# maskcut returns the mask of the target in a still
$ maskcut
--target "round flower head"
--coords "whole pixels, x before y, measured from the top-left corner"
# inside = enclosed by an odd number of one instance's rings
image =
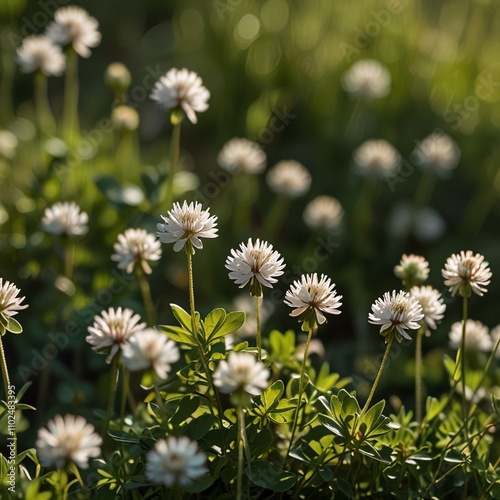
[[[262,285],[271,288],[273,284],[277,282],[277,277],[282,275],[285,265],[283,259],[277,251],[273,251],[273,246],[265,241],[261,242],[258,238],[254,244],[250,237],[247,244],[241,243],[240,250],[231,250],[232,256],[227,256],[225,267],[230,271],[229,276],[241,289],[250,281],[250,293],[254,296],[262,296]]]
[[[317,274],[310,274],[302,275],[300,280],[295,280],[286,293],[284,303],[295,309],[289,315],[293,317],[299,316],[299,321],[303,322],[302,329],[307,331],[318,324],[322,324],[326,322],[326,318],[323,313],[332,314],[341,314],[339,309],[342,304],[339,299],[343,298],[334,291],[335,286],[326,275],[322,274],[319,280]]]
[[[76,6],[66,6],[57,10],[54,15],[54,21],[49,24],[46,30],[46,35],[55,43],[61,45],[71,45],[75,51],[82,57],[87,58],[92,54],[89,49],[98,46],[101,40],[101,35],[98,30],[98,23],[96,19],[90,16],[86,10]]]
[[[114,91],[118,93],[122,93],[126,91],[130,85],[132,80],[131,74],[126,66],[121,63],[117,62],[115,63],[111,63],[107,68],[104,76],[104,80],[107,86]]]
[[[179,351],[175,343],[163,334],[151,328],[143,330],[136,330],[129,338],[128,343],[123,345],[122,350],[123,360],[126,367],[132,371],[137,371],[149,368],[153,368],[159,378],[166,379],[171,368],[171,364],[175,363],[180,357]]]
[[[135,109],[129,106],[124,105],[120,105],[113,109],[111,118],[112,118],[113,127],[117,130],[124,131],[134,131],[138,128],[139,124],[139,115]]]
[[[487,327],[483,323],[471,319],[467,319],[465,327],[466,327],[465,344],[467,352],[488,352],[492,350],[493,346],[493,342]],[[457,350],[461,347],[461,343],[463,326],[463,321],[459,321],[452,324],[449,336],[450,347]]]
[[[338,200],[330,196],[320,195],[309,202],[304,211],[303,216],[305,222],[309,228],[314,229],[323,228],[329,230],[338,229],[341,225],[344,213],[342,206]]]
[[[453,254],[448,258],[442,271],[442,275],[445,279],[444,284],[449,287],[452,296],[455,296],[457,292],[464,297],[469,297],[472,292],[480,296],[487,292],[486,286],[489,285],[492,274],[488,265],[483,256],[477,253],[475,254],[468,249],[465,253],[463,250],[460,254]]]
[[[8,130],[0,130],[0,156],[8,160],[13,159],[16,153],[18,142],[16,135]]]
[[[89,424],[82,416],[67,415],[63,417],[60,415],[56,415],[53,420],[48,421],[47,428],[39,429],[36,444],[39,460],[42,466],[49,467],[53,465],[58,469],[62,469],[67,463],[71,462],[75,463],[78,467],[84,469],[88,468],[88,464],[89,458],[100,456],[100,447],[102,443],[102,439],[95,431],[94,425]]]
[[[368,140],[363,143],[354,151],[353,160],[357,171],[363,175],[376,175],[384,177],[395,175],[400,167],[401,162],[401,158],[399,153],[390,143],[382,139],[377,140]]]
[[[268,379],[270,374],[263,363],[257,360],[253,354],[245,352],[230,352],[226,360],[222,360],[219,364],[214,374],[214,384],[218,387],[221,392],[229,394],[243,391],[254,396],[259,395],[262,391],[268,387]]]
[[[266,165],[266,155],[260,146],[256,143],[247,139],[241,138],[234,138],[225,143],[218,155],[217,160],[220,166],[229,172],[234,173],[242,172],[252,174],[258,174],[262,172]]]
[[[115,252],[111,257],[112,260],[118,262],[118,268],[125,269],[127,273],[132,273],[136,264],[140,266],[145,273],[151,274],[152,270],[148,261],[157,261],[162,257],[161,244],[156,238],[154,234],[150,233],[143,229],[136,229],[130,228],[123,233],[118,235],[118,240],[114,245]]]
[[[312,180],[311,176],[307,169],[299,162],[292,160],[287,160],[279,162],[270,169],[266,176],[267,182],[272,191],[279,194],[283,194],[291,198],[296,198],[304,195],[309,191]]]
[[[372,59],[361,60],[353,64],[343,75],[341,81],[342,87],[350,94],[356,98],[370,100],[384,97],[390,92],[391,80],[391,76],[387,69],[376,60]]]
[[[419,166],[425,169],[432,169],[438,172],[446,173],[455,168],[458,164],[460,156],[460,150],[456,143],[447,135],[443,133],[433,133],[417,144],[412,154],[412,160]]]
[[[20,333],[19,329],[22,328],[17,321],[11,317],[15,315],[20,311],[28,307],[28,304],[21,304],[26,297],[18,297],[20,290],[12,283],[8,281],[3,282],[3,278],[0,278],[0,334],[3,335],[6,331],[10,331],[12,330],[17,333]]]
[[[33,35],[27,37],[23,40],[21,46],[16,50],[18,63],[22,73],[28,73],[40,71],[47,76],[56,76],[61,75],[65,67],[65,57],[59,45],[56,45],[49,37],[42,35]]]
[[[210,97],[210,92],[203,85],[202,79],[195,73],[186,69],[180,69],[172,68],[163,76],[157,81],[150,96],[151,99],[157,101],[160,108],[167,110],[171,109],[180,108],[184,111],[188,118],[193,124],[197,124],[197,117],[195,112],[205,112],[208,108],[208,101]]]
[[[48,232],[54,234],[65,234],[69,236],[79,236],[87,233],[88,229],[88,216],[86,212],[81,212],[79,206],[74,202],[58,202],[45,210],[42,220],[43,229]]]
[[[146,323],[139,323],[141,319],[139,315],[127,308],[123,309],[120,307],[116,310],[110,307],[107,311],[103,310],[100,315],[95,315],[93,325],[88,327],[89,334],[85,339],[93,346],[92,349],[98,353],[109,353],[106,359],[106,363],[110,363],[115,354],[127,344],[130,337],[136,330],[142,330],[146,327]]]
[[[403,254],[399,265],[395,266],[394,271],[396,277],[400,278],[405,286],[409,288],[413,286],[420,285],[426,281],[429,275],[429,264],[424,257],[412,254],[409,255]]]
[[[389,340],[389,337],[394,337],[399,343],[404,338],[411,341],[411,339],[406,330],[418,330],[421,326],[419,322],[425,317],[422,308],[417,299],[407,292],[402,291],[396,292],[395,289],[392,293],[386,292],[382,298],[378,298],[372,306],[372,313],[369,314],[368,319],[370,323],[381,326],[380,332],[385,338],[386,344]]]
[[[200,238],[217,238],[216,216],[210,216],[209,209],[202,210],[202,204],[192,202],[188,205],[185,200],[182,206],[178,203],[174,203],[173,209],[169,211],[167,217],[161,216],[165,224],[157,223],[157,236],[162,243],[174,243],[174,251],[179,251],[188,243],[187,251],[194,253],[195,248],[199,249],[203,248],[203,244]]]
[[[146,477],[151,481],[157,483],[161,483],[167,487],[172,487],[176,486],[185,487],[193,483],[208,472],[206,465],[206,456],[203,452],[199,450],[197,444],[191,441],[187,437],[183,436],[178,438],[174,437],[169,437],[165,440],[158,441],[153,449],[147,454],[146,465]]]
[[[417,299],[422,308],[424,316],[420,323],[422,326],[426,326],[426,331],[429,332],[429,329],[436,329],[439,322],[443,319],[446,308],[446,304],[444,304],[441,294],[439,291],[430,286],[415,286],[410,289],[410,294]]]

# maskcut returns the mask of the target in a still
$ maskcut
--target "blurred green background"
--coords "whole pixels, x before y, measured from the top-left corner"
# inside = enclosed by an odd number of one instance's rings
[[[209,241],[194,258],[197,305],[203,315],[216,305],[230,308],[237,291],[223,265],[230,250],[249,237],[266,237],[284,257],[290,271],[277,287],[282,297],[292,280],[304,272],[327,273],[343,297],[342,315],[331,318],[319,331],[332,370],[354,378],[356,390],[365,391],[384,341],[366,320],[371,304],[386,291],[402,287],[392,271],[404,252],[424,255],[431,264],[430,284],[443,291],[448,308],[445,320],[432,337],[425,339],[427,385],[432,392],[446,387],[442,363],[450,325],[461,318],[461,304],[445,291],[440,272],[448,255],[469,249],[484,254],[494,274],[487,295],[471,299],[470,315],[492,328],[500,323],[498,311],[500,256],[499,166],[500,88],[500,2],[493,0],[387,0],[383,1],[275,0],[86,1],[78,3],[99,20],[102,42],[87,60],[79,60],[81,135],[92,144],[89,155],[70,168],[71,190],[64,197],[54,171],[40,172],[33,168],[32,75],[18,74],[13,51],[24,35],[43,32],[55,9],[68,2],[1,0],[2,40],[1,128],[16,133],[20,145],[14,160],[0,159],[0,253],[2,276],[20,287],[30,307],[18,315],[26,330],[20,337],[6,336],[5,343],[15,384],[23,385],[16,366],[33,364],[33,348],[40,352],[47,343],[48,332],[61,332],[72,319],[80,325],[82,335],[74,337],[36,378],[29,394],[41,420],[67,406],[78,404],[82,413],[102,404],[107,386],[105,360],[92,352],[84,340],[91,317],[99,311],[98,293],[113,284],[112,246],[118,234],[129,227],[144,227],[152,231],[168,208],[151,202],[144,176],[154,185],[168,160],[171,127],[167,116],[147,97],[155,80],[172,67],[185,67],[198,73],[211,93],[209,110],[199,115],[198,125],[183,123],[181,138],[181,163],[199,184],[178,197],[199,200],[219,217],[219,239]],[[250,188],[237,176],[217,186],[216,181],[225,178],[215,158],[223,143],[235,136],[252,138],[263,146],[270,166],[283,159],[297,159],[313,174],[311,192],[294,201],[273,235],[263,235],[262,228],[275,200],[262,175],[257,181],[249,224],[240,224],[234,210],[235,199]],[[411,153],[418,142],[437,129],[452,136],[461,149],[460,164],[447,179],[436,178],[426,203],[433,217],[417,235],[407,223],[423,173],[412,166]],[[110,116],[113,96],[102,80],[107,66],[114,61],[124,62],[133,76],[128,102],[140,113],[140,158],[131,170],[116,159],[116,134],[100,133],[102,120]],[[40,221],[45,208],[65,197],[74,200],[90,215],[90,232],[77,243],[74,289],[61,284],[61,242],[42,231]],[[370,185],[352,170],[352,153],[364,140],[383,137],[398,149],[406,166],[393,190],[383,179]],[[188,307],[185,259],[164,244],[164,255],[150,280],[160,324],[173,321],[167,304],[173,302]],[[390,95],[375,101],[358,103],[341,88],[341,76],[355,61],[375,57],[390,70],[392,82]],[[321,193],[337,197],[345,209],[343,230],[334,234],[312,233],[301,217],[306,203]],[[413,383],[413,346],[409,346],[393,359],[381,391],[411,398]],[[128,204],[94,182],[102,174],[113,176],[120,183],[133,182],[145,193],[143,201]],[[143,313],[138,285],[132,280],[104,306],[127,306]],[[277,302],[264,330],[298,328],[286,307]],[[61,114],[63,79],[52,77],[49,88],[55,115]],[[332,242],[333,252],[324,262],[310,259],[320,240]],[[269,130],[272,117],[285,115],[280,131]]]

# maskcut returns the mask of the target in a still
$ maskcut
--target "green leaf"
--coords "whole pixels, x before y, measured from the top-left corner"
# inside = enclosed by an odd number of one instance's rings
[[[190,330],[187,330],[181,327],[166,325],[157,325],[156,329],[162,332],[166,333],[169,338],[177,342],[193,346],[197,345],[193,338]]]
[[[439,415],[446,405],[448,401],[445,399],[439,400],[436,398],[429,396],[426,401],[426,414],[423,420],[423,423],[428,423],[432,421],[435,417]]]
[[[138,206],[144,199],[144,192],[137,186],[132,184],[122,185],[118,182],[114,176],[108,175],[100,175],[95,177],[95,183],[98,188],[109,201],[119,206]]]
[[[322,426],[331,431],[334,435],[348,439],[350,438],[349,431],[344,428],[341,423],[337,422],[332,418],[322,414],[320,414],[318,418]]]
[[[183,487],[183,489],[190,493],[196,494],[201,492],[205,490],[209,487],[214,483],[214,479],[211,475],[207,474],[197,480],[191,484]]]
[[[239,329],[245,323],[245,313],[238,311],[227,314],[225,310],[221,308],[217,308],[210,312],[202,322],[204,334],[207,343],[211,343]]]
[[[451,449],[445,454],[444,461],[451,463],[465,463],[466,461],[464,456],[461,452],[456,449]]]
[[[6,330],[14,334],[19,334],[23,332],[23,329],[20,323],[15,319],[11,317],[8,318],[8,323],[6,327]]]
[[[342,405],[341,412],[341,417],[344,419],[348,417],[353,417],[355,413],[360,413],[360,408],[356,398],[349,394],[345,389],[341,389],[338,394],[338,398]]]
[[[281,380],[277,380],[269,387],[261,393],[260,398],[264,407],[267,411],[272,410],[274,406],[278,404],[279,399],[282,395],[284,390],[284,385]]]
[[[193,440],[197,441],[204,437],[212,428],[214,424],[219,419],[215,416],[207,413],[208,414],[200,415],[198,416],[186,425],[183,429],[183,434],[184,434]]]
[[[377,403],[367,411],[363,418],[361,422],[367,424],[367,430],[366,434],[369,434],[372,429],[378,421],[380,417],[385,406],[385,399]]]
[[[181,307],[175,304],[170,304],[171,309],[174,316],[182,327],[189,332],[192,332],[192,326],[191,315]]]
[[[446,369],[449,375],[455,382],[461,379],[461,371],[460,364],[455,362],[451,357],[445,354],[443,357],[443,362]],[[457,361],[459,357],[460,348],[457,353]]]
[[[288,423],[292,422],[296,406],[296,405],[291,403],[288,399],[283,399],[278,402],[278,404],[273,410],[269,412],[268,416],[270,420],[277,424]]]
[[[293,487],[297,480],[297,475],[289,471],[284,470],[280,467],[272,463],[264,461],[254,461],[246,468],[245,472],[252,482],[261,487],[277,492],[284,492]]]
[[[136,436],[127,433],[122,431],[114,430],[109,430],[108,429],[107,434],[112,437],[115,441],[128,444],[139,444],[139,438]]]

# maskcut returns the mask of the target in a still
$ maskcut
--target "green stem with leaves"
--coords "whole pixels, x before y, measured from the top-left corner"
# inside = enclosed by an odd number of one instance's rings
[[[463,295],[463,304],[462,325],[461,348],[461,354],[460,358],[461,362],[461,371],[462,393],[462,411],[464,423],[464,430],[465,440],[468,441],[468,414],[466,392],[466,326],[468,314],[468,297]]]
[[[373,385],[367,400],[362,410],[360,416],[360,421],[369,408],[372,399],[379,382],[385,366],[394,338],[392,335],[388,340],[382,361],[380,367]]]
[[[114,396],[116,391],[118,379],[119,365],[119,353],[116,353],[112,361],[112,366],[111,379],[110,392],[108,401],[107,414],[106,419],[101,435],[104,441],[112,416],[113,412],[114,400]]]
[[[242,485],[243,483],[243,475],[245,436],[245,432],[244,434],[245,426],[244,409],[240,401],[238,405],[237,414],[238,412],[238,461],[237,484],[237,500],[241,500],[243,497]]]
[[[305,370],[311,338],[316,325],[312,323],[309,328],[305,346],[299,382],[299,389],[298,400],[296,408],[294,413],[294,417],[292,427],[292,432],[290,438],[289,445],[285,456],[284,463],[286,463],[293,444],[294,439],[298,424],[298,419],[303,395],[305,388]]]
[[[262,361],[262,342],[261,333],[260,310],[260,297],[256,295],[255,298],[255,303],[256,325],[256,335],[257,353],[257,357],[258,361]]]
[[[8,396],[10,384],[10,379],[6,359],[3,344],[2,335],[0,332],[0,360],[1,368],[3,379],[5,394],[5,401],[8,401]]]
[[[421,327],[417,332],[415,350],[415,404],[416,420],[419,425],[422,421],[422,341],[425,331],[425,327]]]

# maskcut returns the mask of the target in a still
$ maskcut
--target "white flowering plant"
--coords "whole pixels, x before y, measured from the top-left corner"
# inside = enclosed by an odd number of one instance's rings
[[[0,377],[0,498],[51,499],[203,499],[500,498],[500,318],[498,314],[498,174],[496,164],[498,112],[497,58],[478,57],[477,32],[485,32],[485,46],[498,53],[489,2],[475,2],[472,28],[444,0],[435,2],[439,20],[423,19],[417,3],[385,4],[380,12],[366,0],[344,8],[341,3],[319,0],[306,13],[297,2],[172,2],[170,20],[140,34],[145,5],[129,0],[107,20],[105,3],[89,0],[85,8],[69,5],[52,10],[16,0],[0,6]],[[447,92],[449,74],[463,79],[461,108]],[[443,33],[442,20],[456,16],[464,30]],[[146,23],[165,15],[161,7],[150,5]],[[354,45],[346,43],[346,26],[355,26]],[[408,37],[396,27],[396,19],[404,19]],[[345,60],[331,56],[339,42]],[[465,81],[474,82],[467,98]],[[120,53],[128,64],[113,60]]]

